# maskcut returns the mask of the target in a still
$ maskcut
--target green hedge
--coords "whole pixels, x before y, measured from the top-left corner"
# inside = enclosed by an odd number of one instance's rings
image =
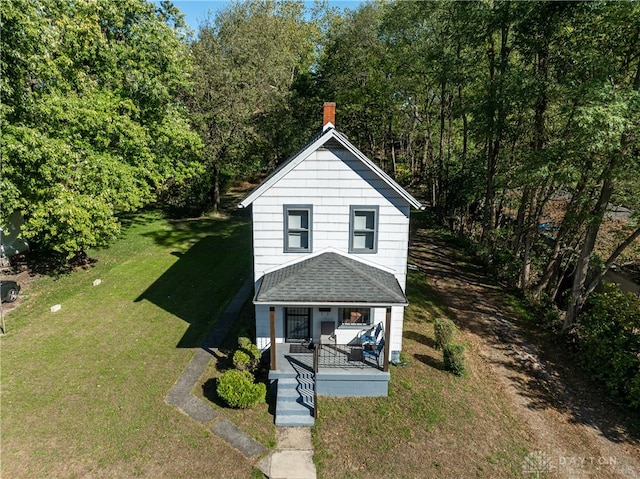
[[[640,408],[640,298],[635,294],[622,292],[614,285],[605,285],[605,292],[592,294],[588,301],[586,312],[579,317],[576,332],[580,362],[593,379],[601,382],[612,397],[630,406]]]
[[[438,318],[434,320],[435,349],[442,350],[446,344],[451,342],[454,340],[456,327],[452,320],[445,318]]]
[[[254,383],[254,377],[250,372],[235,369],[226,371],[218,380],[217,392],[218,396],[226,402],[231,407],[244,409],[252,407],[259,402],[264,402],[266,398],[266,386],[262,383]]]
[[[260,349],[247,338],[245,337],[239,337],[238,342],[239,347],[235,352],[232,359],[234,365],[237,369],[255,371],[257,368],[262,355]]]
[[[466,370],[466,361],[464,352],[464,348],[461,344],[450,342],[443,346],[443,359],[445,370],[446,370],[457,376],[463,376]]]

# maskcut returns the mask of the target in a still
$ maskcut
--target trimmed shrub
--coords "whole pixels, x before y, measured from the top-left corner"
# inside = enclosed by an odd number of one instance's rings
[[[234,367],[240,370],[245,370],[250,369],[250,364],[252,360],[250,356],[242,349],[235,350],[233,357],[233,361]]]
[[[434,322],[435,348],[439,350],[443,349],[446,344],[451,342],[454,340],[456,328],[454,322],[447,318],[437,318]]]
[[[576,332],[580,361],[593,379],[602,382],[610,395],[632,407],[640,407],[640,298],[636,295],[620,291],[616,285],[605,285],[605,292],[592,294],[589,299],[586,312],[579,317]]]
[[[243,348],[245,352],[249,355],[252,360],[256,360],[256,361],[261,359],[262,354],[260,350],[257,346],[258,345],[252,344],[250,343],[247,347]]]
[[[259,364],[262,354],[260,350],[256,345],[251,343],[249,339],[245,337],[240,337],[238,340],[239,348],[235,352],[233,356],[233,364],[237,369],[255,371]]]
[[[466,369],[464,350],[464,348],[460,343],[449,342],[443,346],[443,359],[445,370],[446,370],[457,376],[462,376]]]
[[[254,377],[249,371],[233,370],[228,370],[218,379],[217,392],[218,396],[223,400],[231,407],[244,409],[253,407],[260,402],[264,402],[266,397],[266,386],[262,383],[254,383]]]

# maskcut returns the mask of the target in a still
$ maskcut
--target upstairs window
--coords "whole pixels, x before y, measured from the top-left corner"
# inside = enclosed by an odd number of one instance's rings
[[[351,206],[350,211],[350,236],[349,253],[377,253],[378,229],[378,221],[379,211],[377,206]]]
[[[311,252],[312,248],[312,205],[284,205],[284,252]]]

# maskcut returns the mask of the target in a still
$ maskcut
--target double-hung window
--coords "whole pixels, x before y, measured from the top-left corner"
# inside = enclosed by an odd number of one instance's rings
[[[284,252],[312,252],[312,205],[284,205]]]
[[[378,231],[378,222],[379,210],[378,206],[350,206],[350,236],[349,253],[377,253]]]

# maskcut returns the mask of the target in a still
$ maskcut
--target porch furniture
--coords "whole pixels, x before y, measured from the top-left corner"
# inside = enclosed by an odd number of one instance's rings
[[[380,339],[383,327],[380,321],[374,331],[373,329],[364,331],[360,336],[360,341],[363,346],[367,344],[374,344],[378,343],[379,339]]]
[[[337,354],[337,347],[335,331],[335,325],[334,321],[323,321],[321,323],[320,342],[321,346],[333,343],[333,348],[332,348],[334,355]]]
[[[376,360],[376,363],[379,367],[379,359],[382,352],[384,348],[385,343],[384,338],[382,338],[375,349],[363,348],[362,353],[363,358],[363,362],[365,362],[367,358]]]

